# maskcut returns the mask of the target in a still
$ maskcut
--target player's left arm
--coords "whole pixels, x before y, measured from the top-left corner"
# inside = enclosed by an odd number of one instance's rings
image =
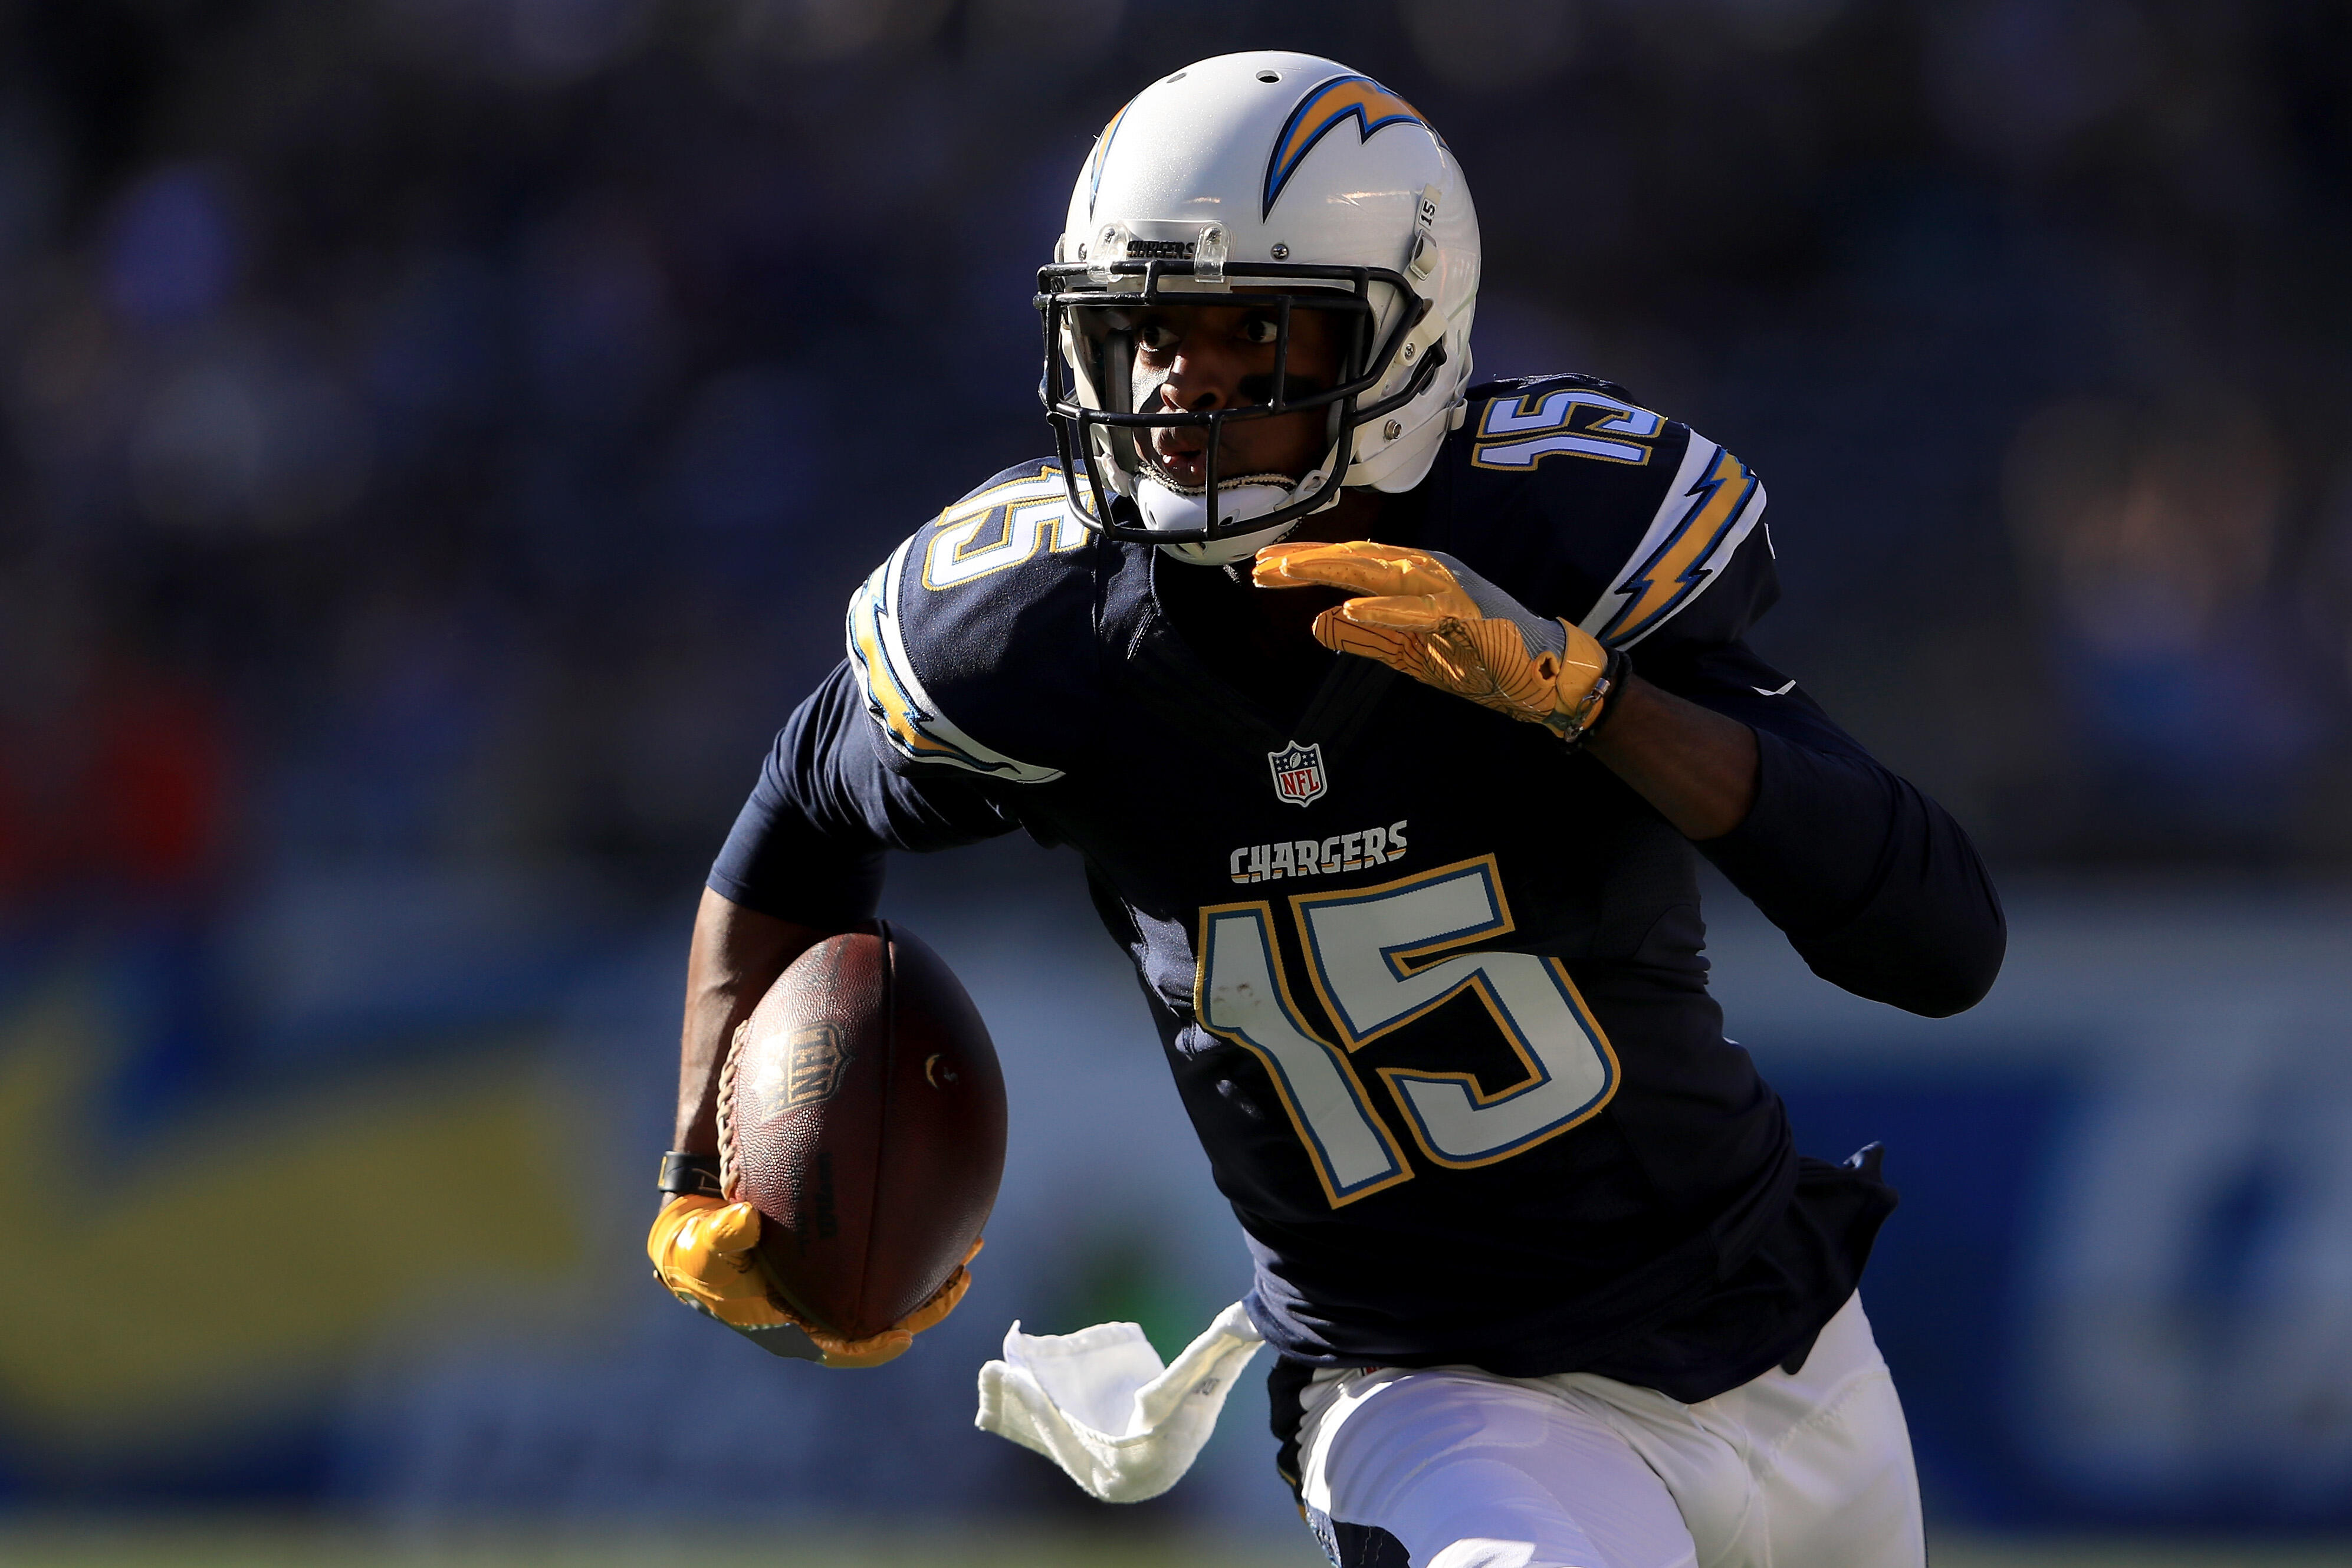
[[[1967,835],[1938,804],[1875,760],[1794,686],[1723,632],[1655,638],[1642,647],[1645,675],[1633,674],[1628,659],[1572,623],[1537,615],[1450,555],[1373,542],[1281,544],[1259,552],[1255,580],[1268,588],[1323,584],[1360,594],[1318,617],[1314,634],[1328,647],[1380,660],[1423,682],[1584,746],[1685,833],[1780,928],[1815,972],[1853,993],[1932,1017],[1971,1007],[1990,987],[2005,950],[2005,922],[1990,878]]]
[[[1696,845],[1781,929],[1813,971],[1851,992],[1927,1016],[1948,1016],[1974,1005],[1992,985],[2006,952],[2006,918],[1990,873],[1965,830],[1940,803],[1873,756],[1795,683],[1738,641],[1724,643],[1665,644],[1646,651],[1644,664],[1660,687],[1722,721],[1746,728],[1757,750],[1755,795],[1746,816],[1730,831]]]
[[[1749,817],[1759,790],[1759,750],[1757,736],[1748,725],[1682,697],[1628,669],[1613,698],[1616,711],[1585,743],[1591,754],[1650,802],[1677,830],[1695,841],[1710,841],[1733,832]]]

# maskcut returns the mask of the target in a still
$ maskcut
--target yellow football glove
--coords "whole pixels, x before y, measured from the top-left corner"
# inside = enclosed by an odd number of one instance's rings
[[[683,1302],[756,1337],[759,1331],[789,1326],[802,1331],[821,1353],[821,1364],[836,1368],[863,1368],[884,1364],[910,1348],[913,1335],[938,1323],[952,1312],[970,1287],[969,1270],[961,1264],[929,1299],[897,1324],[867,1338],[851,1341],[805,1322],[784,1306],[769,1286],[754,1252],[761,1218],[751,1204],[687,1193],[671,1198],[657,1214],[646,1243],[657,1280]],[[978,1255],[982,1243],[975,1241],[963,1264]]]
[[[1330,586],[1362,595],[1323,612],[1312,624],[1317,640],[1335,651],[1376,659],[1422,682],[1514,718],[1543,726],[1572,744],[1598,721],[1618,679],[1610,674],[1611,652],[1570,622],[1537,616],[1451,556],[1369,541],[1276,544],[1257,552],[1253,579],[1261,587]]]

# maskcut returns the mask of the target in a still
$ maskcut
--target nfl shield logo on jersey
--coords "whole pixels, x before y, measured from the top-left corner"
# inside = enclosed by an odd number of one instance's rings
[[[1294,740],[1286,749],[1267,754],[1277,800],[1304,808],[1327,792],[1328,783],[1319,743],[1302,746]]]

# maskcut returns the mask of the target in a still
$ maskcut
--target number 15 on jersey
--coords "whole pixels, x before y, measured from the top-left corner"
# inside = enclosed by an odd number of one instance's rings
[[[1492,854],[1370,889],[1291,897],[1310,981],[1345,1050],[1317,1037],[1296,1003],[1275,938],[1272,906],[1262,900],[1202,911],[1195,1014],[1204,1029],[1253,1052],[1267,1069],[1333,1207],[1412,1178],[1402,1147],[1372,1105],[1350,1057],[1361,1047],[1452,1003],[1467,1009],[1475,1000],[1524,1069],[1524,1079],[1491,1094],[1459,1063],[1381,1067],[1377,1071],[1423,1155],[1439,1166],[1465,1169],[1508,1159],[1588,1120],[1606,1104],[1620,1081],[1613,1051],[1559,960],[1512,952],[1447,953],[1514,929]]]

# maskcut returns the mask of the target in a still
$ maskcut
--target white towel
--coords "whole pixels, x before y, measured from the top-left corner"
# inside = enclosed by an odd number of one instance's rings
[[[1108,1503],[1140,1501],[1161,1494],[1182,1477],[1213,1431],[1230,1388],[1263,1342],[1241,1304],[1230,1306],[1166,1368],[1136,1323],[1101,1323],[1067,1335],[1024,1335],[1016,1320],[1005,1337],[1003,1361],[989,1361],[980,1372],[977,1425],[1050,1458],[1087,1493]]]

